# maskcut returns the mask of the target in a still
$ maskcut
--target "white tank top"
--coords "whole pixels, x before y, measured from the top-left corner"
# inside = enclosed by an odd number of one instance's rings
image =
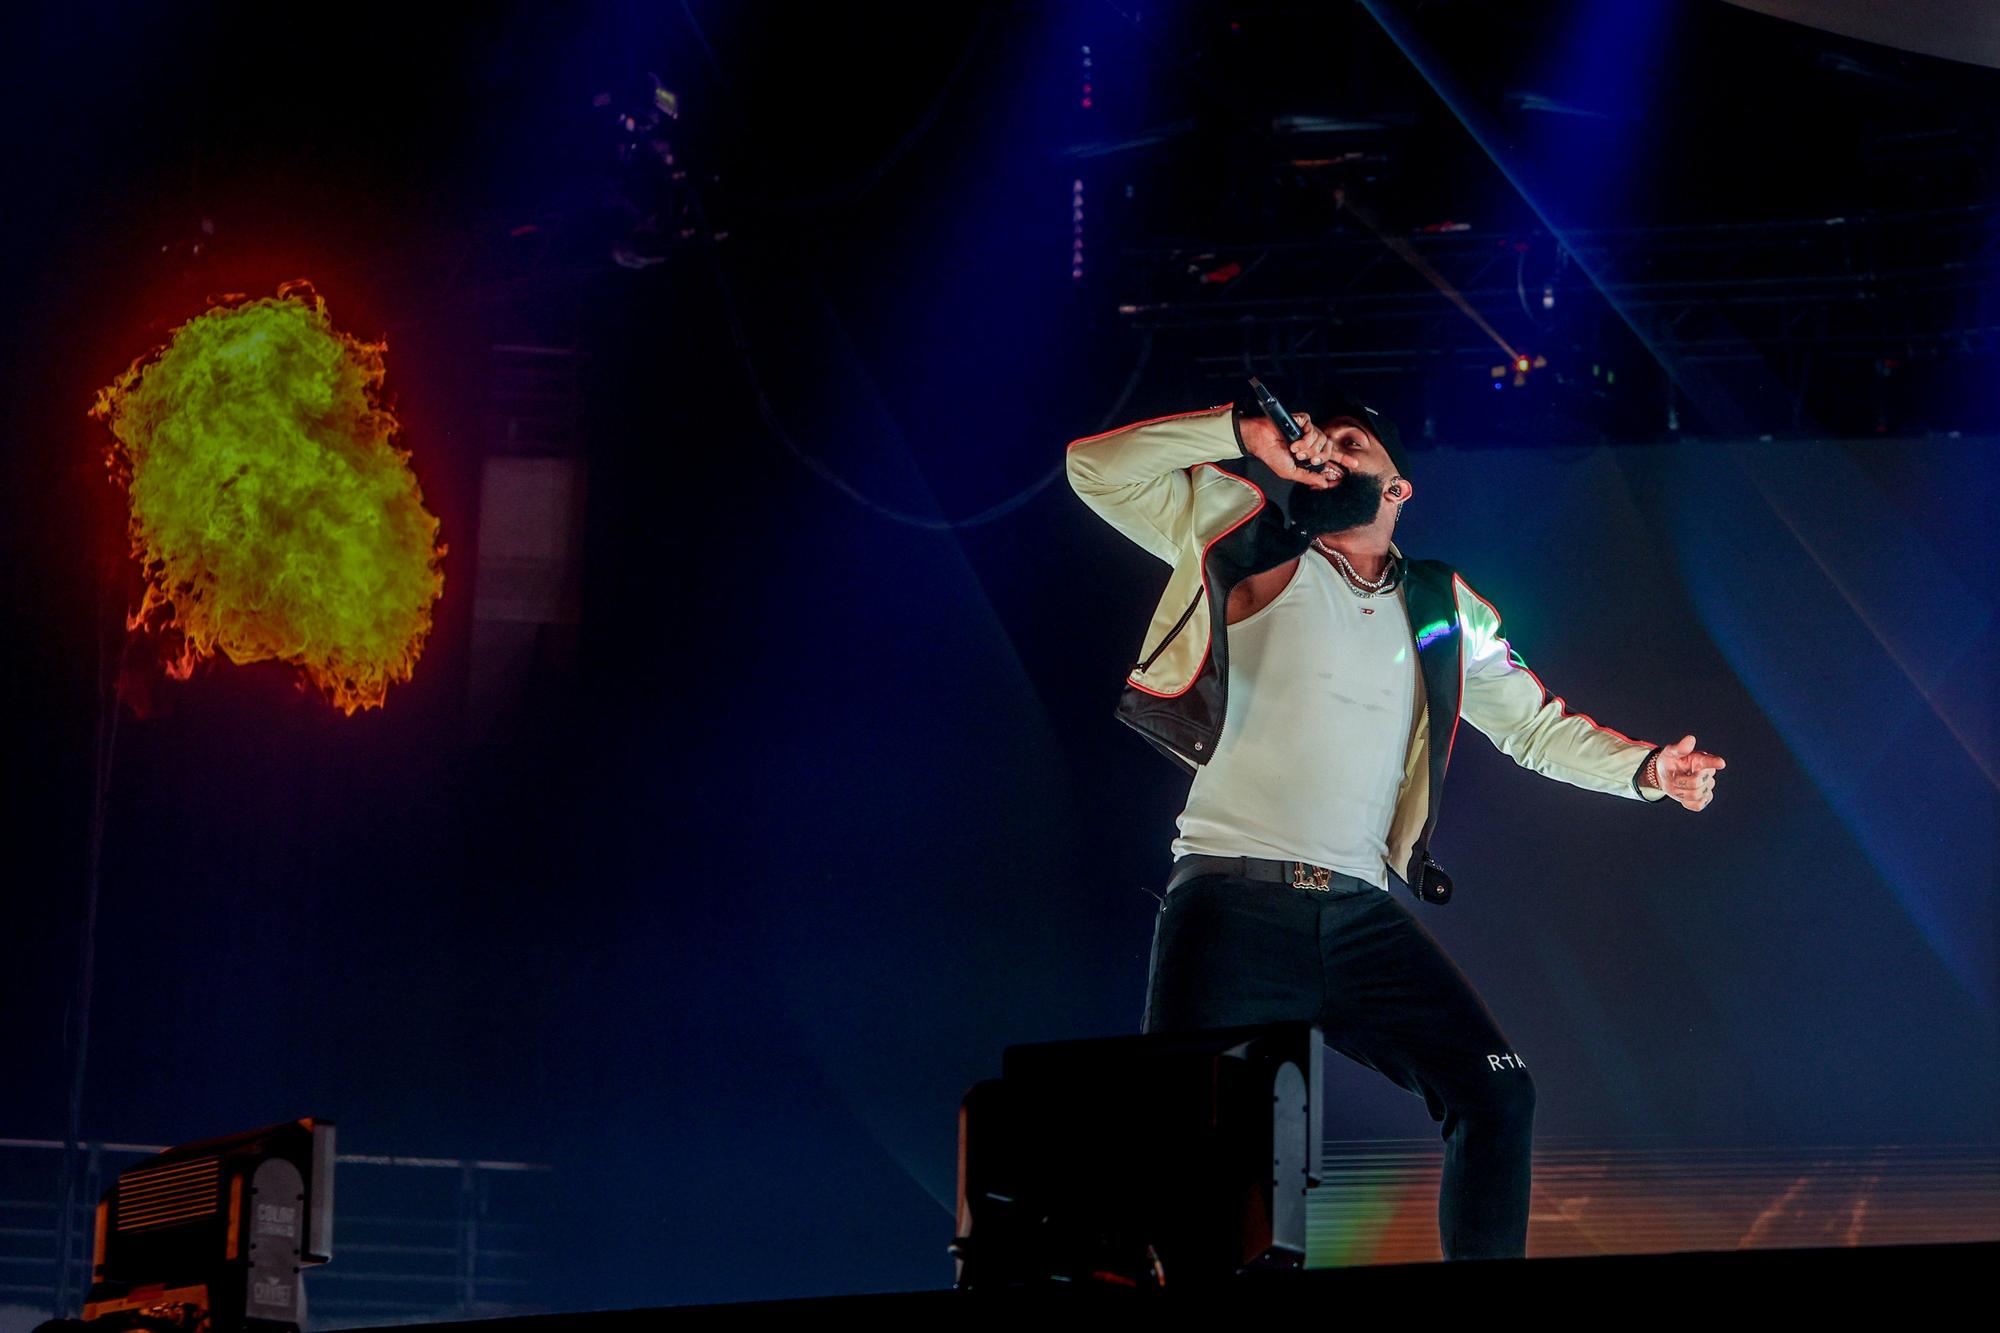
[[[1229,661],[1224,726],[1213,755],[1195,774],[1172,850],[1176,858],[1192,853],[1298,860],[1340,871],[1388,889],[1387,842],[1413,727],[1416,665],[1412,632],[1400,588],[1393,596],[1358,597],[1327,559],[1309,550],[1277,599],[1226,628]]]

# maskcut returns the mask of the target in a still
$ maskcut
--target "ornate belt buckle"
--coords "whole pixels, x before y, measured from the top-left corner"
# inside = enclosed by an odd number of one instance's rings
[[[1330,870],[1326,867],[1316,866],[1301,862],[1293,862],[1294,873],[1293,886],[1302,889],[1310,889],[1323,892],[1330,891]]]

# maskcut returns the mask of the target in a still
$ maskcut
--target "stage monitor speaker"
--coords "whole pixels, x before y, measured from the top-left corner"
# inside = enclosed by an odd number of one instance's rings
[[[1306,1191],[1320,1182],[1323,1040],[1317,1024],[1293,1023],[1022,1045],[1005,1049],[1001,1077],[974,1085],[960,1106],[955,1286],[970,1289],[1061,1281],[1119,1286],[1204,1286],[1250,1270],[1304,1267]]]

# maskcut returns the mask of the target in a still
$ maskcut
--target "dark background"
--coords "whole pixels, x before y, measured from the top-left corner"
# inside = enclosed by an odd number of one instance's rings
[[[1549,687],[1608,726],[1661,743],[1690,732],[1730,764],[1701,817],[1540,781],[1467,732],[1435,847],[1460,893],[1426,917],[1537,1070],[1539,1133],[1629,1133],[1667,1144],[1990,1141],[1996,1126],[1994,618],[1993,141],[2000,75],[1712,4],[824,6],[687,4],[491,8],[448,22],[421,8],[103,7],[19,15],[0,255],[5,306],[8,823],[0,1136],[63,1138],[92,844],[102,848],[83,1136],[167,1144],[308,1113],[338,1120],[345,1150],[550,1164],[541,1301],[575,1309],[948,1284],[956,1102],[1010,1043],[1137,1030],[1153,914],[1185,781],[1110,712],[1165,572],[1085,511],[1056,471],[1067,440],[1152,414],[1229,400],[1254,368],[1311,397],[1340,374],[1404,422],[1417,486],[1398,543],[1461,568]],[[164,683],[118,620],[137,595],[92,394],[219,291],[262,292],[308,275],[343,329],[388,342],[388,388],[449,551],[433,640],[387,708],[342,717],[269,662]],[[488,460],[554,456],[587,486],[565,563],[572,614],[498,634],[478,613]],[[1364,1069],[1332,1070],[1342,1137],[1430,1135],[1420,1104]],[[619,160],[613,118],[653,72],[681,97],[671,164]],[[1382,233],[1417,242],[1508,343],[1550,363],[1519,391],[1488,373],[1505,354],[1387,248]],[[542,409],[499,346],[560,350],[559,410]]]

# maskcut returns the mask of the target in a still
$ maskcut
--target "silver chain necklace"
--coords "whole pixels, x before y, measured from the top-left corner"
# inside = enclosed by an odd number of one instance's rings
[[[1393,590],[1397,561],[1392,558],[1388,562],[1381,578],[1372,582],[1361,578],[1343,553],[1322,543],[1316,536],[1310,543],[1335,563],[1350,586],[1358,596],[1371,597],[1384,595]]]

